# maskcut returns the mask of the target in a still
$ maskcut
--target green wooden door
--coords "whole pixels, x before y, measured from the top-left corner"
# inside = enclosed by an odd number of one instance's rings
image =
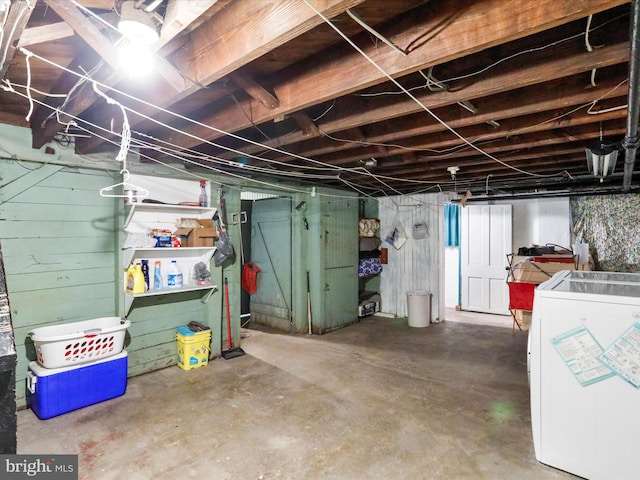
[[[251,296],[250,304],[251,320],[259,324],[267,325],[287,331],[291,328],[292,310],[292,249],[291,226],[291,198],[272,198],[255,201],[252,209],[251,232],[251,259],[261,270],[258,276],[257,292]]]
[[[332,199],[325,202],[323,210],[321,232],[323,243],[322,248],[323,252],[322,261],[324,273],[324,331],[329,331],[351,323],[357,320],[358,286],[357,265],[358,261],[357,252],[358,226],[357,199]]]

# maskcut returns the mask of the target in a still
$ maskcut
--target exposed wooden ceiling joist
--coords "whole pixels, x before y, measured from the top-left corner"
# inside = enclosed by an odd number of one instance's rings
[[[96,14],[115,27],[121,2],[108,0],[29,0],[33,10],[25,27],[7,19],[18,34],[3,44],[10,55],[18,41],[34,54],[28,65],[24,54],[6,57],[0,93],[0,122],[23,126],[33,98],[35,109],[31,115],[32,145],[38,149],[52,140],[73,144],[79,154],[119,148],[123,113],[94,93],[92,81],[80,78],[87,71],[109,96],[126,107],[134,148],[140,140],[151,143],[140,151],[141,162],[151,151],[159,162],[206,172],[209,167],[278,183],[286,180],[276,173],[292,174],[307,184],[359,189],[374,194],[418,191],[436,183],[446,189],[472,188],[482,192],[488,183],[497,189],[560,188],[590,182],[583,149],[599,137],[601,125],[608,142],[619,145],[627,113],[630,5],[628,0],[537,0],[461,0],[453,3],[430,0],[192,0],[162,0],[153,7],[164,22],[159,42],[154,47],[160,69],[137,84],[120,69],[116,53],[117,31],[95,19]],[[95,132],[87,138],[64,138],[65,122],[75,119],[72,135],[83,129]],[[334,30],[335,26],[381,68],[376,67]],[[446,168],[452,164],[462,166],[456,186]],[[331,20],[327,24],[308,4],[313,5]],[[199,159],[196,166],[190,163],[194,150]],[[14,0],[11,7],[24,6],[23,0]],[[411,99],[394,81],[413,93]],[[594,177],[592,189],[602,185]],[[151,1],[136,2],[142,9]],[[346,12],[356,12],[359,22]]]
[[[396,44],[402,46],[416,45],[416,40],[420,39],[420,47],[415,47],[410,55],[404,56],[392,49],[365,42],[362,50],[391,76],[399,76],[435,65],[511,40],[584,16],[599,9],[621,5],[624,1],[587,0],[583,2],[559,2],[552,0],[541,0],[537,2],[518,0],[511,2],[509,10],[504,8],[504,3],[498,0],[475,2],[468,0],[461,2],[428,3],[424,8],[423,15],[413,15],[402,22],[392,25],[384,33]],[[246,100],[239,108],[235,105],[213,112],[200,121],[206,125],[216,125],[218,133],[200,125],[186,127],[187,136],[171,132],[164,140],[184,148],[190,148],[198,145],[198,138],[214,139],[223,135],[218,131],[235,132],[311,106],[386,81],[386,77],[355,50],[346,47],[341,56],[333,51],[329,53],[333,58],[323,58],[324,69],[317,69],[318,59],[311,59],[306,67],[296,75],[286,76],[277,84],[272,85],[281,103],[278,109],[267,109],[257,102]],[[251,123],[243,112],[252,111]],[[484,22],[477,22],[480,16]]]
[[[32,11],[29,0],[17,0],[10,4],[9,9],[6,13],[6,18],[4,22],[0,27],[0,32],[8,32],[0,36],[0,78],[4,78],[13,58],[19,40],[30,18]]]
[[[170,61],[179,66],[183,75],[194,82],[175,94],[167,95],[163,92],[155,97],[147,99],[150,103],[163,107],[168,107],[190,95],[198,89],[235,71],[267,51],[285,43],[322,22],[308,7],[296,0],[288,0],[279,2],[234,2],[224,9],[216,19],[202,24],[190,34],[190,43],[170,57]],[[365,0],[328,0],[324,6],[324,14],[330,18]],[[78,151],[91,151],[102,142],[98,137],[89,141],[78,144]],[[92,118],[93,123],[99,122],[99,118]],[[270,17],[273,22],[265,23]],[[260,105],[269,110],[259,101]],[[275,93],[274,98],[280,98]]]

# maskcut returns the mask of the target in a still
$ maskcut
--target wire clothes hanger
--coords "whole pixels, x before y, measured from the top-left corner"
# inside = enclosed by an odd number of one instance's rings
[[[130,198],[144,198],[149,195],[149,191],[146,189],[128,182],[129,176],[130,176],[129,171],[124,167],[120,172],[123,176],[123,181],[110,186],[104,187],[100,190],[100,195],[103,197]],[[122,193],[111,193],[115,188],[122,186]]]
[[[98,89],[95,80],[93,83],[93,90],[101,97],[105,99],[107,103],[117,105],[121,110],[123,117],[123,121],[121,137],[122,139],[120,149],[116,157],[116,161],[121,161],[123,166],[119,173],[123,175],[123,181],[110,186],[104,187],[99,192],[102,197],[128,198],[129,200],[146,198],[150,192],[146,189],[128,182],[130,174],[127,168],[127,156],[129,149],[131,137],[131,133],[126,111],[120,103],[106,95]],[[122,187],[122,193],[112,193],[116,187]]]

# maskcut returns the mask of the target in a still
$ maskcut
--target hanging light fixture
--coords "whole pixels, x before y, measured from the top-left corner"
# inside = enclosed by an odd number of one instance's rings
[[[372,157],[373,158],[367,159],[361,159],[360,162],[363,166],[368,167],[376,167],[378,162],[376,161],[378,160]]]
[[[605,141],[603,137],[602,126],[602,122],[600,125],[600,138],[598,142],[589,148],[586,148],[586,157],[588,170],[602,182],[604,178],[614,172],[619,151],[619,145],[615,142]]]
[[[120,18],[118,25],[118,29],[122,35],[129,39],[133,43],[138,44],[151,45],[159,40],[159,28],[160,22],[156,14],[152,11],[147,11],[147,9],[138,8],[136,4],[141,3],[134,0],[124,0],[122,4]]]

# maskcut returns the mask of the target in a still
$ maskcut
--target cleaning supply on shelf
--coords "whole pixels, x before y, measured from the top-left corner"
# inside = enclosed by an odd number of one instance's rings
[[[170,268],[168,272],[168,280],[167,284],[169,288],[183,287],[183,276],[177,264],[176,260],[172,260],[171,263]]]
[[[208,207],[208,199],[206,189],[206,181],[204,180],[200,180],[200,187],[199,206],[202,207]]]
[[[136,265],[131,265],[127,271],[127,276],[126,289],[127,293],[137,294],[144,293],[145,289],[144,276],[142,272],[142,265],[138,263],[134,264]]]
[[[145,259],[141,259],[141,268],[143,275],[145,287],[145,291],[147,291],[150,289],[149,272],[149,260]]]
[[[161,263],[158,259],[154,264],[154,282],[153,286],[154,290],[158,290],[162,289],[163,286],[161,268]]]
[[[134,276],[133,276],[135,268],[135,264],[132,260],[130,264],[127,268],[125,273],[124,282],[125,290],[130,294],[133,290],[134,280]]]

